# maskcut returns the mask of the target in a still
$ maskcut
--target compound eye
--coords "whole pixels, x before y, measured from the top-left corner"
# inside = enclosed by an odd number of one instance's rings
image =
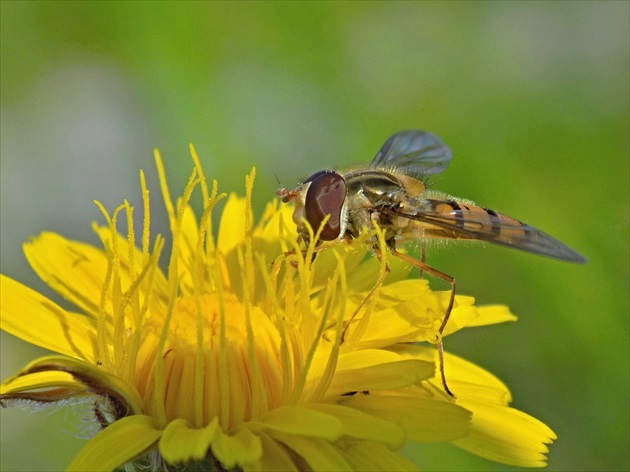
[[[311,182],[305,198],[305,217],[315,232],[317,231],[326,215],[331,215],[322,230],[320,235],[320,239],[328,241],[338,239],[342,228],[341,215],[346,196],[347,187],[344,179],[339,173],[329,170],[317,172],[308,178],[306,182]]]

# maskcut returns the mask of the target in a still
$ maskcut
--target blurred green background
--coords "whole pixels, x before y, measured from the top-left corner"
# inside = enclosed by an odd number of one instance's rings
[[[459,293],[475,295],[480,303],[507,303],[520,318],[516,324],[470,330],[447,339],[447,348],[493,371],[513,389],[514,405],[548,423],[559,436],[549,455],[549,470],[629,470],[629,257],[629,2],[508,2],[464,3],[432,2],[219,3],[1,2],[1,272],[49,294],[25,263],[19,244],[31,235],[50,229],[72,238],[97,242],[88,225],[99,217],[93,198],[112,209],[126,198],[139,205],[138,170],[144,168],[152,191],[154,232],[166,233],[152,154],[154,146],[163,152],[173,191],[181,189],[192,166],[186,145],[195,143],[208,176],[219,179],[221,190],[243,192],[244,175],[254,164],[258,170],[255,197],[258,214],[280,183],[289,186],[318,169],[367,163],[389,135],[406,127],[432,130],[452,146],[454,160],[435,188],[475,201],[544,229],[588,257],[588,265],[576,266],[497,247],[457,246],[429,253],[428,263],[457,278]],[[1,470],[59,470],[77,453],[90,429],[81,422],[85,414],[66,407],[34,413],[4,408],[1,413]],[[449,445],[409,445],[406,453],[425,470],[516,470],[479,459]],[[43,352],[3,333],[1,375],[6,377]]]

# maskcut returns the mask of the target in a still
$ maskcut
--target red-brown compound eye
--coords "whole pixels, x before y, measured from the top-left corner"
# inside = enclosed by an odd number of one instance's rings
[[[337,172],[330,170],[323,170],[312,175],[305,181],[310,183],[305,199],[305,217],[315,232],[317,231],[326,215],[331,215],[323,228],[319,239],[328,241],[337,239],[342,229],[341,215],[347,192],[347,187],[344,178]]]

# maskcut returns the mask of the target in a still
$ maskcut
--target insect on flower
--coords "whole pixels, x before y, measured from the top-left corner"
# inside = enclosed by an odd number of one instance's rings
[[[342,172],[327,169],[316,172],[292,190],[281,188],[276,193],[285,202],[294,201],[295,207],[293,217],[299,236],[308,246],[310,239],[309,224],[313,231],[320,231],[318,243],[347,241],[358,237],[365,228],[371,228],[375,222],[384,232],[385,242],[392,255],[418,268],[421,274],[425,272],[449,283],[451,287],[449,303],[439,330],[441,336],[453,307],[456,285],[454,278],[426,264],[423,257],[419,260],[397,250],[397,245],[412,240],[423,242],[432,239],[461,240],[479,240],[514,248],[568,262],[586,263],[583,257],[562,243],[539,230],[522,222],[466,200],[450,196],[426,188],[426,178],[445,171],[451,159],[451,151],[440,138],[427,131],[407,130],[395,134],[388,139],[368,166],[358,167]],[[438,345],[442,382],[447,392],[452,395],[447,386],[444,371],[442,345],[440,338]],[[372,244],[378,256],[378,242],[374,239]]]

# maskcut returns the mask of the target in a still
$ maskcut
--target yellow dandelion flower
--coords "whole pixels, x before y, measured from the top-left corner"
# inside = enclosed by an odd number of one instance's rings
[[[436,371],[436,349],[418,342],[435,341],[449,293],[431,291],[423,279],[406,279],[408,270],[400,261],[371,257],[361,240],[322,251],[313,259],[313,243],[303,258],[297,245],[290,207],[270,203],[259,222],[254,225],[251,204],[254,171],[246,179],[246,197],[227,197],[216,240],[213,235],[211,214],[220,196],[215,181],[210,190],[192,145],[195,168],[180,198],[172,203],[161,160],[155,153],[171,232],[171,252],[166,273],[157,265],[167,240],[150,234],[149,195],[142,173],[143,229],[138,242],[133,230],[134,208],[126,201],[110,215],[101,207],[107,225],[93,225],[104,247],[98,248],[46,232],[24,244],[25,255],[38,276],[78,309],[71,312],[2,274],[1,329],[59,354],[36,359],[1,385],[0,402],[3,406],[25,402],[52,403],[74,398],[90,403],[101,429],[76,456],[67,470],[112,470],[125,464],[150,465],[154,470],[195,464],[215,470],[416,470],[415,466],[398,452],[407,441],[448,442],[494,461],[521,466],[544,467],[547,444],[556,436],[540,421],[509,407],[510,393],[504,384],[484,370],[447,353],[448,382],[457,393],[457,400],[446,394]],[[461,328],[515,320],[505,306],[475,307],[471,297],[457,296],[445,336]],[[198,219],[188,203],[196,187],[202,191],[203,212]],[[125,219],[126,232],[119,234],[119,219]]]

